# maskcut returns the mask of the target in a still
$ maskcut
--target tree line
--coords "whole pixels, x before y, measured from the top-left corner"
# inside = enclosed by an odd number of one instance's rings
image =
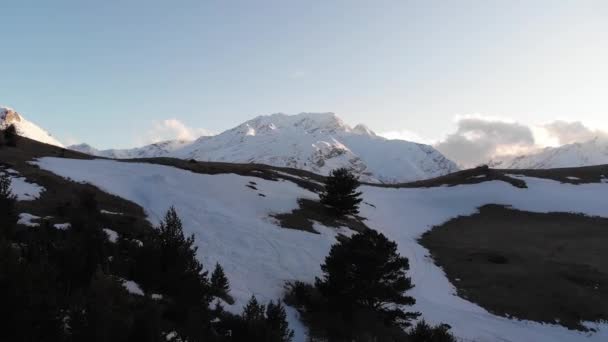
[[[240,316],[227,312],[221,303],[232,304],[229,281],[219,263],[210,273],[196,257],[197,250],[194,237],[185,235],[181,221],[174,208],[169,209],[159,226],[151,230],[140,243],[121,237],[113,244],[98,224],[100,212],[94,194],[87,192],[81,194],[75,208],[68,210],[70,228],[60,231],[45,221],[38,227],[25,229],[17,225],[16,199],[10,189],[10,177],[4,173],[0,177],[0,300],[0,318],[3,340],[12,341],[204,341],[233,342],[250,341],[253,335],[256,341],[287,342],[292,340],[293,334],[287,324],[285,308],[281,300],[262,304],[253,296]],[[130,293],[123,284],[126,280],[133,281],[140,286],[144,295]]]

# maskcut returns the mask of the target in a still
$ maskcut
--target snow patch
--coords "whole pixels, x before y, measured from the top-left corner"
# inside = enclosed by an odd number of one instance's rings
[[[102,214],[111,215],[125,215],[122,213],[109,211],[107,210],[102,210],[100,211]]]
[[[130,293],[135,295],[144,296],[144,293],[140,286],[135,282],[130,280],[123,280],[122,283],[123,283],[123,287]]]
[[[10,169],[0,171],[1,173],[10,175],[11,185],[11,192],[16,196],[18,201],[31,201],[36,199],[40,197],[40,195],[45,189],[41,186],[37,184],[27,182],[25,177],[19,177],[19,173],[17,171]]]
[[[58,223],[60,224],[56,224],[52,225],[57,229],[60,230],[66,230],[70,228],[71,226],[71,224],[69,223]]]
[[[103,229],[108,239],[111,243],[116,243],[118,240],[118,234],[116,231],[106,228]]]
[[[27,213],[20,213],[19,216],[17,224],[18,224],[30,227],[39,227],[41,223],[33,222],[41,219],[40,218],[40,217]]]

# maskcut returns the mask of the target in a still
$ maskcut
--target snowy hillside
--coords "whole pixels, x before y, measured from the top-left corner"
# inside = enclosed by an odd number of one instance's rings
[[[17,128],[19,135],[35,140],[48,144],[63,147],[61,143],[47,132],[33,123],[27,120],[21,115],[12,109],[5,107],[0,107],[0,129],[3,129],[12,124]]]
[[[87,144],[72,145],[68,147],[69,149],[91,155],[108,158],[121,159],[144,158],[164,157],[169,156],[175,151],[192,143],[191,141],[185,140],[170,140],[152,144],[137,148],[127,149],[117,149],[99,150]]]
[[[237,313],[252,293],[263,301],[281,297],[285,281],[299,280],[310,282],[321,273],[319,265],[340,231],[317,224],[315,228],[321,235],[281,228],[270,215],[290,211],[298,207],[297,198],[316,198],[316,194],[287,181],[272,181],[229,174],[210,175],[194,173],[166,166],[105,160],[75,160],[55,158],[42,158],[37,163],[41,168],[80,182],[88,182],[106,191],[142,205],[152,223],[157,223],[168,208],[173,204],[182,218],[186,232],[194,234],[199,247],[198,256],[207,266],[219,261],[223,265],[232,285],[232,293],[237,303],[229,308]],[[562,326],[510,319],[493,315],[477,305],[455,295],[456,290],[417,239],[424,232],[455,217],[475,213],[479,206],[490,203],[510,205],[517,209],[535,212],[574,212],[608,217],[608,203],[597,200],[608,191],[608,184],[599,183],[577,185],[565,184],[550,180],[521,177],[528,185],[528,189],[514,187],[505,182],[495,181],[449,187],[395,189],[368,186],[362,187],[364,201],[373,205],[363,205],[361,213],[367,224],[398,243],[399,252],[410,260],[410,274],[415,287],[410,294],[418,300],[414,308],[433,324],[443,322],[452,326],[454,334],[466,341],[488,342],[493,341],[606,341],[608,337],[608,324],[587,324],[597,332],[583,332],[567,329]],[[298,332],[295,341],[305,341],[305,330],[298,321],[294,310],[289,310],[290,325]],[[246,186],[250,181],[256,181],[257,191]]]
[[[363,180],[384,182],[388,183],[409,181],[440,176],[457,170],[456,165],[430,146],[399,140],[389,140],[379,136],[361,124],[352,129],[332,113],[302,113],[295,115],[276,114],[258,117],[213,137],[206,137],[176,152],[178,157],[206,161],[219,161],[247,163],[251,162],[302,169],[325,175],[337,167],[346,167],[355,171]]]
[[[240,163],[259,163],[282,167],[292,167],[326,175],[333,169],[340,167],[346,167],[353,170],[365,181],[390,183],[411,181],[441,176],[458,170],[456,164],[446,158],[431,146],[400,140],[389,140],[379,136],[363,125],[358,125],[353,128],[345,124],[333,113],[302,113],[296,115],[276,114],[258,117],[215,136],[204,136],[193,142],[181,141],[170,141],[127,150],[111,150],[99,151],[86,144],[69,147],[74,150],[103,157],[114,158],[176,157],[186,159]]]
[[[551,168],[574,167],[608,164],[608,138],[602,137],[597,137],[586,142],[569,144],[558,147],[549,147],[541,150],[535,153],[513,157],[499,158],[490,162],[490,167],[501,168],[524,169],[546,169]]]

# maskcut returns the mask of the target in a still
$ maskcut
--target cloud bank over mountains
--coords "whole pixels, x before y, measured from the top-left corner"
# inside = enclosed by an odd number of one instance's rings
[[[202,128],[193,128],[188,126],[176,118],[167,119],[153,122],[151,128],[146,132],[144,136],[139,138],[138,144],[148,144],[171,140],[192,141],[202,136],[208,136],[213,134],[210,131]]]
[[[590,128],[579,121],[567,121],[557,120],[547,124],[535,126],[523,124],[498,118],[479,116],[466,116],[457,118],[456,123],[457,127],[454,133],[448,134],[446,138],[433,145],[447,157],[464,167],[471,167],[486,163],[493,159],[502,157],[533,153],[544,147],[586,142],[597,137],[602,138],[608,138],[608,132],[602,130]]]

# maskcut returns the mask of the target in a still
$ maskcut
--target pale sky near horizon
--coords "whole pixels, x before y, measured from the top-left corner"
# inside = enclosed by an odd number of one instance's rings
[[[138,1],[27,0],[0,2],[2,53],[0,57],[0,104],[12,107],[65,142],[86,142],[101,148],[135,146],[166,130],[197,135],[200,128],[219,133],[259,114],[333,111],[350,124],[364,123],[377,132],[412,132],[425,141],[438,141],[457,130],[456,116],[474,115],[515,121],[532,127],[559,119],[582,122],[594,129],[608,129],[608,1],[540,1],[243,1]]]

